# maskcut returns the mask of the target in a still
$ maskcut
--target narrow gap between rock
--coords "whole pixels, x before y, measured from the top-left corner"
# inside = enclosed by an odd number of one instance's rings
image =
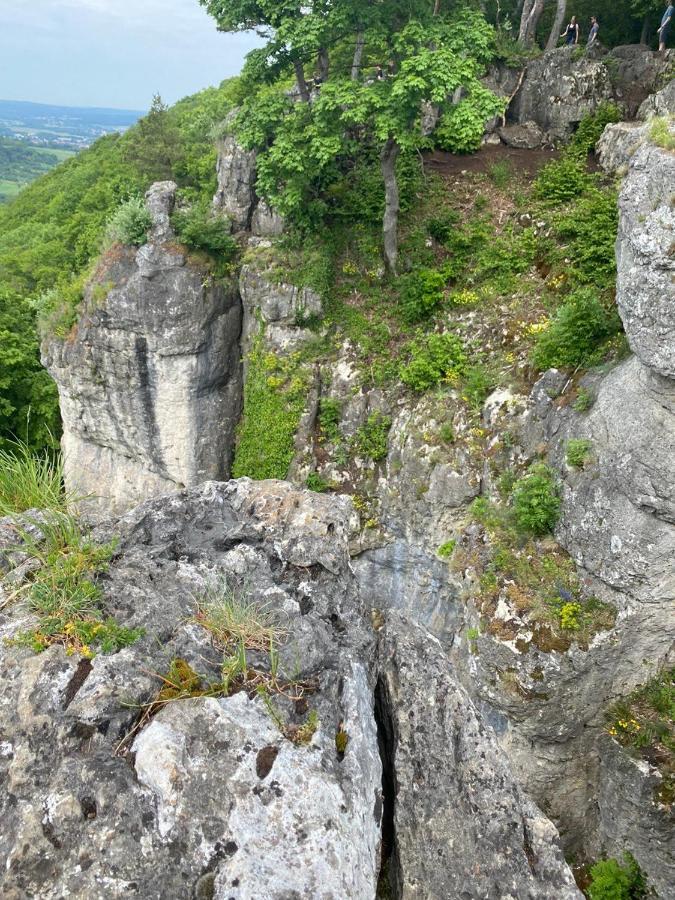
[[[381,834],[381,861],[377,892],[377,900],[398,900],[400,892],[399,866],[396,843],[395,820],[396,785],[395,760],[395,741],[394,724],[391,716],[388,692],[385,684],[381,678],[377,682],[374,697],[374,713],[377,727],[378,747],[382,765],[382,796],[383,804]]]

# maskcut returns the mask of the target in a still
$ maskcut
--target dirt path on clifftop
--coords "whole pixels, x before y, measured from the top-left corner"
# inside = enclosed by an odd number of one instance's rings
[[[458,175],[462,172],[489,172],[496,163],[508,163],[516,174],[526,174],[530,177],[534,176],[545,163],[558,158],[559,152],[555,150],[545,149],[528,150],[509,147],[505,145],[486,145],[473,154],[454,154],[438,150],[424,155],[425,168],[444,176]]]

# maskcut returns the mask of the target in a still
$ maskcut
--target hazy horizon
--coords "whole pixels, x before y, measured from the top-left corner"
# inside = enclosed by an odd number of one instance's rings
[[[238,73],[241,69],[246,53],[256,45],[256,36],[251,34],[220,34],[197,0],[13,0],[0,0],[3,11],[3,28],[0,34],[0,52],[4,61],[0,90],[1,99],[60,106],[89,107],[143,111],[148,109],[154,93],[160,93],[165,102],[170,103]]]

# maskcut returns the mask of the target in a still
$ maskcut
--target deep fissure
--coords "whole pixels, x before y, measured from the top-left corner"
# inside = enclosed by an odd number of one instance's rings
[[[395,809],[397,788],[395,766],[396,737],[387,687],[381,676],[377,682],[374,695],[374,714],[377,728],[378,748],[382,765],[382,792],[381,855],[377,897],[384,899],[398,900],[400,892],[399,864],[397,850],[395,822]]]

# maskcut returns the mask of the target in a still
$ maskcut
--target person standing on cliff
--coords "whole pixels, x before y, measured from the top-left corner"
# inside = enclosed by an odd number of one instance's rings
[[[599,29],[599,25],[596,17],[592,15],[591,20],[591,27],[587,43],[587,49],[589,49],[597,43],[597,37]]]
[[[574,15],[571,20],[565,31],[561,35],[561,37],[565,37],[565,42],[567,46],[578,44],[579,36],[579,26]]]
[[[662,18],[661,24],[657,32],[659,35],[659,52],[665,52],[673,16],[675,13],[675,8],[670,0],[667,0],[667,7]]]

